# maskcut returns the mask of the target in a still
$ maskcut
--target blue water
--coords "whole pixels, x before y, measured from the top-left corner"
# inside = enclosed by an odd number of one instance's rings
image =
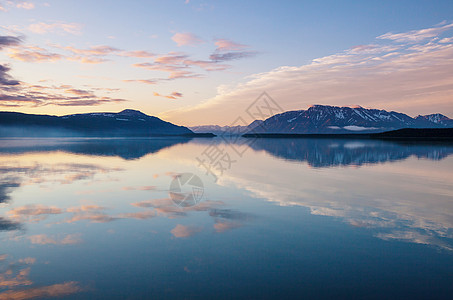
[[[241,140],[229,145],[220,139],[157,139],[0,139],[0,299],[295,299],[451,299],[453,292],[453,143],[412,143],[360,140],[276,139]],[[202,183],[202,187],[181,183],[181,192],[170,188],[172,181],[184,178],[182,174],[196,175]],[[177,205],[172,199],[175,195],[188,195],[197,190],[198,204]],[[211,169],[204,168],[215,155]]]

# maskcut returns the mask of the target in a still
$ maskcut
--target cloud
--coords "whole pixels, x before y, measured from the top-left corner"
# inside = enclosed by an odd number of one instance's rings
[[[154,63],[139,63],[132,65],[136,67],[143,68],[148,70],[155,71],[168,72],[169,74],[167,80],[171,80],[185,78],[196,78],[202,76],[189,70],[191,67],[183,63],[187,57],[186,55],[172,54],[168,54],[170,55],[160,56],[155,59]]]
[[[384,240],[395,240],[407,242],[412,243],[428,245],[434,245],[438,247],[446,250],[453,251],[453,247],[440,239],[433,236],[429,234],[423,233],[417,231],[411,230],[406,231],[396,230],[390,233],[379,233],[375,236]]]
[[[156,190],[156,186],[144,186],[134,187],[130,186],[126,186],[121,189],[127,191],[133,190],[148,191],[152,191]]]
[[[436,37],[441,33],[452,28],[453,28],[453,23],[438,27],[436,27],[418,30],[413,30],[408,32],[402,33],[387,33],[377,37],[379,39],[386,39],[391,40],[402,43],[414,43],[422,41],[426,39]]]
[[[118,216],[119,218],[134,219],[144,220],[152,218],[156,216],[157,215],[155,211],[149,210],[145,211],[132,213],[125,213],[121,214]]]
[[[68,234],[64,236],[65,237],[59,239],[54,237],[51,237],[45,234],[42,234],[38,235],[33,235],[28,237],[28,238],[32,244],[47,245],[47,244],[62,245],[78,244],[82,242],[81,237],[80,239],[80,234]]]
[[[186,226],[179,224],[177,224],[176,227],[171,230],[172,235],[177,238],[189,237],[194,235],[202,230],[202,228],[201,227],[191,226]]]
[[[29,286],[35,284],[29,279],[32,266],[36,261],[36,259],[31,257],[26,257],[13,262],[9,262],[6,268],[4,268],[0,274],[0,287],[2,290],[0,293],[0,299],[31,299],[36,298],[63,297],[75,293],[80,292],[83,290],[77,282],[68,282],[46,286],[27,288],[22,288],[25,286]],[[19,289],[20,285],[23,287]]]
[[[240,52],[236,52],[218,53],[213,53],[210,57],[211,60],[217,62],[228,61],[246,58],[256,56],[257,52],[251,51],[244,51]]]
[[[197,106],[189,108],[182,108],[163,113],[162,116],[170,120],[189,125],[196,120],[202,119],[208,123],[223,125],[229,124],[245,111],[256,98],[265,91],[286,110],[296,110],[305,109],[313,104],[322,104],[343,106],[353,104],[359,104],[363,106],[398,111],[413,115],[440,112],[453,115],[453,107],[450,102],[453,88],[453,42],[445,38],[441,40],[434,39],[414,44],[396,44],[390,41],[386,43],[380,38],[378,42],[357,46],[332,55],[313,59],[311,63],[300,66],[282,66],[269,71],[246,77],[239,85],[220,86],[216,96]],[[453,27],[450,23],[441,27],[435,27],[427,32],[438,32]],[[437,111],[432,111],[434,106]]]
[[[134,82],[146,84],[153,85],[158,83],[160,81],[157,79],[136,79],[134,80],[123,80],[123,82]]]
[[[249,47],[248,46],[234,42],[230,40],[224,39],[217,39],[215,40],[215,44],[217,47],[216,51],[239,51]]]
[[[21,224],[19,223],[14,222],[10,220],[0,217],[0,231],[9,231],[18,230],[22,228]]]
[[[34,3],[30,2],[27,2],[23,1],[25,2],[20,2],[15,5],[17,6],[15,7],[24,9],[29,10],[34,9],[35,7]]]
[[[90,221],[94,223],[105,223],[117,220],[119,218],[108,215],[103,212],[107,208],[94,205],[83,205],[79,207],[68,208],[67,211],[73,213],[73,216],[69,218],[64,221],[66,223],[70,223],[77,222],[82,220],[86,220]]]
[[[217,221],[214,225],[214,229],[219,233],[224,233],[222,232],[228,231],[232,229],[238,228],[242,226],[242,224],[238,222],[226,221]]]
[[[8,56],[19,61],[28,62],[52,62],[63,59],[64,56],[56,53],[52,53],[47,51],[47,50],[40,47],[29,46],[27,47],[23,47],[11,49],[10,48]]]
[[[189,46],[194,46],[203,43],[204,41],[200,38],[192,33],[177,33],[173,35],[172,39],[177,45],[179,47],[188,45]]]
[[[10,70],[10,68],[8,66],[0,64],[0,86],[12,86],[21,84],[19,82],[19,81],[13,79],[8,73]]]
[[[0,36],[0,50],[5,47],[14,46],[15,46],[19,45],[22,41],[22,39],[18,37],[12,36]]]
[[[150,52],[141,50],[136,50],[138,51],[125,51],[120,53],[119,55],[121,56],[137,58],[148,58],[153,57],[156,55]]]
[[[48,215],[55,214],[61,214],[63,211],[59,208],[54,206],[47,206],[40,204],[31,204],[12,209],[6,213],[12,218],[15,219],[24,220],[39,221],[45,219]]]
[[[107,208],[96,205],[83,205],[79,207],[75,207],[67,208],[66,211],[69,212],[75,213],[86,212],[99,211],[104,210]]]
[[[196,66],[201,68],[207,71],[222,71],[227,69],[231,66],[223,64],[219,64],[217,63],[221,60],[216,61],[212,61],[192,60],[186,60],[185,59],[184,64],[188,66]]]
[[[8,290],[0,293],[0,299],[21,300],[37,298],[62,297],[66,296],[83,291],[77,282],[66,282],[64,283],[51,285],[47,286],[18,290]]]
[[[153,71],[168,72],[169,74],[167,80],[172,80],[186,78],[198,78],[203,76],[192,71],[192,67],[196,66],[209,71],[224,70],[229,66],[221,65],[217,65],[217,62],[212,61],[208,61],[190,60],[188,55],[182,53],[174,52],[170,52],[170,53],[156,57],[152,63],[148,62],[134,64],[133,66]]]
[[[96,45],[98,46],[93,46],[87,49],[83,49],[77,48],[71,46],[63,47],[59,47],[62,49],[67,50],[73,53],[88,56],[97,56],[106,55],[118,52],[121,50],[107,45]]]
[[[78,89],[68,85],[60,86],[54,86],[32,85],[22,83],[20,87],[0,94],[0,106],[27,106],[34,107],[51,105],[58,106],[95,106],[110,103],[119,103],[127,101],[126,99],[116,98],[105,96],[98,96],[94,90],[88,90]],[[10,82],[10,84],[16,82],[4,77],[3,82]]]
[[[67,33],[75,35],[81,35],[82,25],[77,23],[66,23],[62,22],[50,23],[39,22],[39,23],[30,24],[28,28],[31,31],[38,34],[55,33],[59,34],[63,34]]]
[[[156,92],[154,92],[153,95],[159,97],[163,97],[169,99],[175,99],[179,98],[183,96],[183,94],[178,92],[172,92],[171,94],[167,95],[162,95]]]

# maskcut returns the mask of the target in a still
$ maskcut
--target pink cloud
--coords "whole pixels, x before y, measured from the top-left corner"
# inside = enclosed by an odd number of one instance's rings
[[[204,42],[202,39],[192,33],[177,33],[173,35],[172,40],[176,43],[178,47],[182,46],[186,46],[186,45],[190,46],[194,46],[200,44]]]
[[[234,42],[230,40],[224,39],[217,39],[215,40],[215,44],[217,47],[216,51],[238,51],[248,47],[248,46]]]
[[[51,62],[63,59],[64,56],[56,53],[52,53],[40,47],[29,46],[27,47],[23,47],[13,48],[9,49],[9,52],[8,56],[12,58],[20,61],[29,62]]]
[[[139,58],[149,58],[154,56],[156,55],[150,52],[141,50],[136,50],[138,51],[129,51],[121,52],[119,55],[121,56]]]
[[[172,235],[177,238],[188,237],[192,236],[201,231],[202,229],[203,228],[192,226],[186,226],[179,224],[177,224],[176,227],[171,230]]]
[[[163,97],[169,99],[175,99],[179,98],[183,96],[183,94],[178,92],[172,92],[171,94],[167,95],[162,95],[156,92],[154,92],[153,95],[157,97]]]
[[[66,23],[62,22],[50,23],[38,22],[40,23],[36,23],[29,25],[28,29],[33,32],[38,34],[55,33],[62,34],[67,33],[75,35],[80,35],[83,26],[81,24],[75,23]]]

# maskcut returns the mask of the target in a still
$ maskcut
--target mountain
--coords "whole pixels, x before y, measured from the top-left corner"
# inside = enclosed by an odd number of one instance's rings
[[[149,116],[137,110],[126,109],[118,113],[95,113],[77,114],[61,116],[39,115],[28,114],[13,112],[0,112],[0,136],[30,136],[34,137],[51,136],[121,136],[125,137],[140,136],[172,136],[194,134],[191,130],[185,127],[172,124],[153,116]]]
[[[425,115],[420,115],[415,118],[417,121],[422,122],[422,121],[432,123],[438,124],[438,125],[446,127],[453,127],[453,119],[451,119],[439,113],[435,114]]]
[[[240,135],[245,133],[251,131],[262,124],[263,120],[256,120],[246,126],[236,125],[238,126],[229,126],[209,125],[205,125],[189,127],[189,129],[196,133],[212,133],[217,135],[221,135],[226,133],[231,134],[236,134]]]
[[[405,114],[392,111],[388,111],[375,109],[366,109],[360,106],[354,107],[342,107],[322,105],[315,105],[306,110],[290,111],[275,115],[262,122],[260,125],[250,132],[255,133],[292,133],[296,134],[313,133],[331,134],[340,133],[371,133],[387,131],[405,128],[446,128],[453,127],[453,120],[443,115],[439,114],[420,116],[413,118]]]

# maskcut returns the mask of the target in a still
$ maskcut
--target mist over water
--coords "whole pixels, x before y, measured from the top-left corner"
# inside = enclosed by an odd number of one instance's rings
[[[453,262],[453,143],[424,144],[387,142],[374,140],[260,139],[253,141],[240,156],[234,150],[244,146],[242,139],[236,144],[225,144],[221,139],[141,138],[124,139],[68,138],[26,139],[0,139],[0,299],[37,297],[61,299],[100,298],[251,299],[300,298],[332,299],[367,298],[448,299],[453,292],[451,283]],[[184,185],[180,178],[195,178],[180,174],[194,174],[202,183],[193,184],[202,200],[191,206],[177,206],[173,198],[175,180]],[[231,165],[222,172],[209,173],[197,159],[214,146],[231,156]]]

